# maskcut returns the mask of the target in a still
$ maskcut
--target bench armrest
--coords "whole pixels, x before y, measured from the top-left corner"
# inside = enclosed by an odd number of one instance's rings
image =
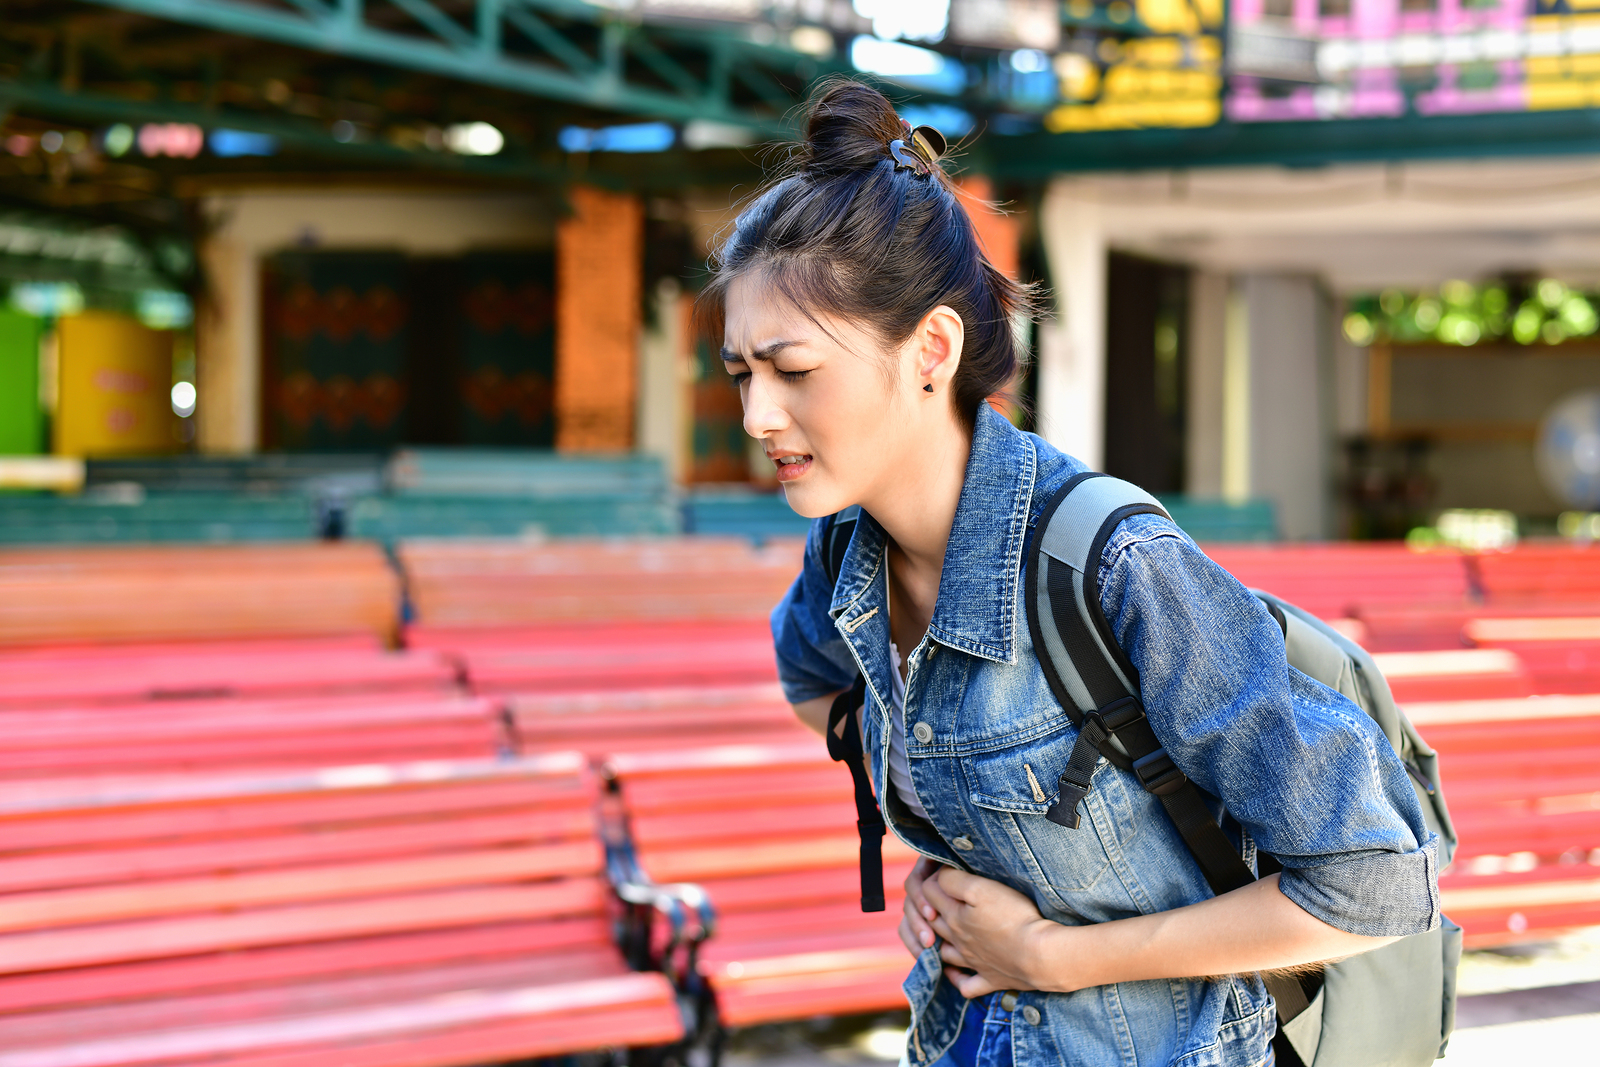
[[[704,888],[692,883],[659,884],[652,880],[639,863],[629,823],[619,797],[613,787],[602,797],[599,815],[608,879],[615,895],[625,906],[620,943],[631,966],[639,970],[658,970],[673,976],[680,989],[691,991],[701,983],[696,964],[699,946],[715,932],[716,912]],[[655,936],[657,916],[666,923],[667,938],[662,945]]]

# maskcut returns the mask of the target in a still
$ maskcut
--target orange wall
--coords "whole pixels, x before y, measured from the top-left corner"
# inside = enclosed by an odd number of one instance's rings
[[[1020,233],[1015,217],[1001,212],[990,203],[994,197],[993,185],[988,178],[979,174],[961,178],[957,183],[959,197],[972,219],[981,245],[991,262],[1000,270],[1013,278],[1018,277],[1020,268]]]
[[[633,443],[643,258],[643,206],[639,197],[580,186],[567,191],[574,214],[558,223],[556,239],[556,289],[557,297],[555,379],[556,445],[561,451],[612,451],[629,449]]]

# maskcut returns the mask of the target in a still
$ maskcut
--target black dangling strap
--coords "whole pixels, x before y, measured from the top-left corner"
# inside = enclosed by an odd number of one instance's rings
[[[1046,812],[1046,818],[1059,825],[1076,830],[1081,822],[1077,806],[1091,791],[1092,776],[1100,756],[1100,746],[1106,741],[1108,736],[1097,716],[1090,715],[1084,722],[1070,755],[1068,763],[1058,778],[1058,799]]]
[[[860,843],[859,862],[861,889],[861,911],[866,912],[882,912],[886,908],[883,884],[882,845],[886,827],[874,795],[865,760],[859,714],[865,700],[865,681],[858,676],[856,684],[849,690],[835,698],[830,709],[826,737],[829,755],[835,761],[845,762],[852,775]]]

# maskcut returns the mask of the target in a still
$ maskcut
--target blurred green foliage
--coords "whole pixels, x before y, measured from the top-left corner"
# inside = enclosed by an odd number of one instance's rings
[[[1351,298],[1342,324],[1345,336],[1354,344],[1431,342],[1468,346],[1484,342],[1509,340],[1520,345],[1559,344],[1568,339],[1591,336],[1600,328],[1600,293],[1587,293],[1570,287],[1558,280],[1547,278],[1529,283],[1493,283],[1478,285],[1458,280],[1447,281],[1436,291],[1404,292],[1395,288]]]

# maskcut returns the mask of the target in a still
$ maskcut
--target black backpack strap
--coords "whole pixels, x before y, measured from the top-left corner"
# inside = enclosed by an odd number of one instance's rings
[[[882,843],[886,833],[886,826],[874,796],[865,760],[859,714],[864,706],[866,689],[864,679],[859,675],[851,689],[835,698],[830,709],[826,738],[829,754],[833,760],[846,763],[852,775],[860,848],[861,909],[864,913],[885,911],[882,865]],[[821,555],[830,586],[837,585],[845,556],[859,517],[860,507],[852,506],[826,518],[821,535]]]
[[[1142,513],[1171,518],[1155,499],[1129,483],[1091,472],[1074,476],[1057,491],[1041,513],[1030,550],[1025,588],[1031,637],[1051,691],[1081,731],[1058,782],[1059,796],[1045,817],[1072,829],[1079,825],[1078,805],[1090,793],[1093,770],[1100,755],[1137,776],[1143,788],[1159,798],[1215,895],[1251,884],[1256,878],[1213,816],[1203,793],[1172,762],[1151,727],[1140,698],[1137,671],[1118,644],[1100,607],[1099,562],[1109,537],[1125,519]],[[1280,1019],[1286,1023],[1309,1005],[1300,983],[1291,977],[1269,976],[1265,979],[1277,1002]]]
[[[882,860],[882,843],[886,833],[886,826],[874,796],[865,760],[859,714],[865,702],[865,680],[859,676],[851,689],[835,698],[830,710],[826,735],[829,756],[834,760],[846,763],[852,775],[860,846],[859,862],[861,891],[861,909],[864,913],[885,911]]]

